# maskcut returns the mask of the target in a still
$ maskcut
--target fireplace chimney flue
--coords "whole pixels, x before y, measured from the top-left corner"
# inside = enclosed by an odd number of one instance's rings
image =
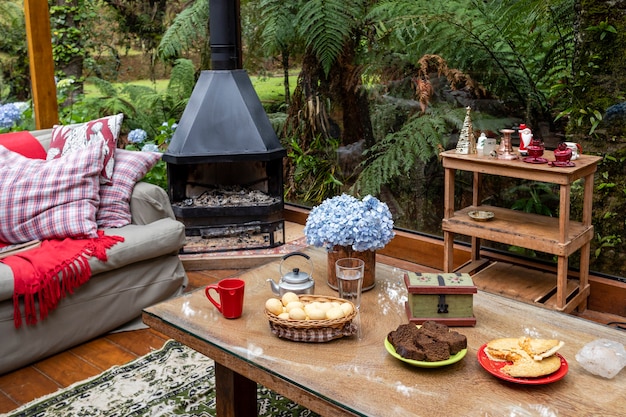
[[[239,69],[243,68],[241,54],[240,4],[240,0],[209,0],[209,22],[210,38],[211,60],[211,69],[216,70],[226,70]]]

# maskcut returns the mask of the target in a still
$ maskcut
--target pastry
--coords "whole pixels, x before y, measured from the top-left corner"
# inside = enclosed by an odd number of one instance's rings
[[[558,340],[550,339],[535,339],[527,337],[522,337],[519,342],[520,346],[531,356],[536,360],[540,360],[551,356],[555,353],[563,346],[564,342]]]
[[[551,374],[559,369],[561,365],[561,361],[559,357],[554,355],[541,360],[534,360],[529,357],[516,361],[509,365],[504,366],[501,371],[513,377],[525,377],[529,378],[534,377],[539,377]]]
[[[551,374],[559,369],[561,365],[561,361],[559,357],[555,355],[556,351],[564,345],[562,341],[547,339],[538,339],[526,337],[508,338],[495,339],[487,343],[484,352],[491,360],[511,362],[500,369],[503,372],[512,377],[539,377]]]

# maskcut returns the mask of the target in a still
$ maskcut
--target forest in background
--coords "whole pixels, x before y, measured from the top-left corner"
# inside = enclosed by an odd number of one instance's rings
[[[297,85],[286,85],[284,101],[266,109],[290,157],[286,160],[288,200],[310,206],[338,193],[375,194],[391,205],[397,226],[436,235],[440,234],[442,173],[437,158],[439,150],[454,147],[467,105],[472,108],[474,129],[499,136],[499,130],[525,122],[549,145],[565,139],[581,143],[585,152],[604,155],[596,181],[594,216],[597,236],[593,244],[592,269],[624,277],[626,214],[621,209],[625,195],[623,133],[626,110],[624,91],[624,25],[626,6],[623,1],[498,1],[452,0],[446,2],[335,0],[317,1],[241,0],[244,67],[253,74],[300,69]],[[208,0],[189,1],[60,0],[49,1],[62,121],[82,121],[104,113],[125,112],[125,133],[138,127],[146,130],[152,139],[166,144],[168,129],[179,119],[200,70],[209,68]],[[0,4],[0,60],[2,68],[0,103],[29,100],[29,85],[21,1]],[[493,178],[488,185],[490,201],[528,211],[549,211],[556,217],[555,190],[540,184],[510,183]],[[147,59],[150,78],[167,73],[170,83],[165,91],[112,84],[123,78],[122,57],[138,53]],[[97,87],[98,94],[90,98],[81,95],[85,79]],[[579,209],[580,194],[574,196],[573,216]],[[11,129],[29,128],[28,119]],[[461,187],[459,199],[467,198],[468,189]]]

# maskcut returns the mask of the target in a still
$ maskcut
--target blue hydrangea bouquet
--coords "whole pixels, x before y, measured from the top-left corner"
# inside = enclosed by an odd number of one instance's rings
[[[318,247],[324,247],[329,251],[336,246],[350,246],[354,251],[361,252],[369,250],[373,251],[383,248],[394,236],[392,215],[387,205],[371,195],[366,196],[361,200],[347,194],[343,194],[326,200],[311,210],[308,216],[304,230],[308,244]]]

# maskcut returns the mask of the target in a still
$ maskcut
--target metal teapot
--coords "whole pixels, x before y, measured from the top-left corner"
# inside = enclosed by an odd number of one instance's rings
[[[301,252],[294,252],[284,256],[280,264],[279,271],[281,277],[278,285],[271,278],[266,280],[270,283],[273,293],[280,296],[287,292],[292,292],[298,294],[313,294],[314,292],[315,283],[312,276],[313,268],[312,262],[309,256]],[[283,265],[286,260],[294,256],[300,256],[309,261],[309,273],[303,272],[297,267],[286,273],[283,273]]]

